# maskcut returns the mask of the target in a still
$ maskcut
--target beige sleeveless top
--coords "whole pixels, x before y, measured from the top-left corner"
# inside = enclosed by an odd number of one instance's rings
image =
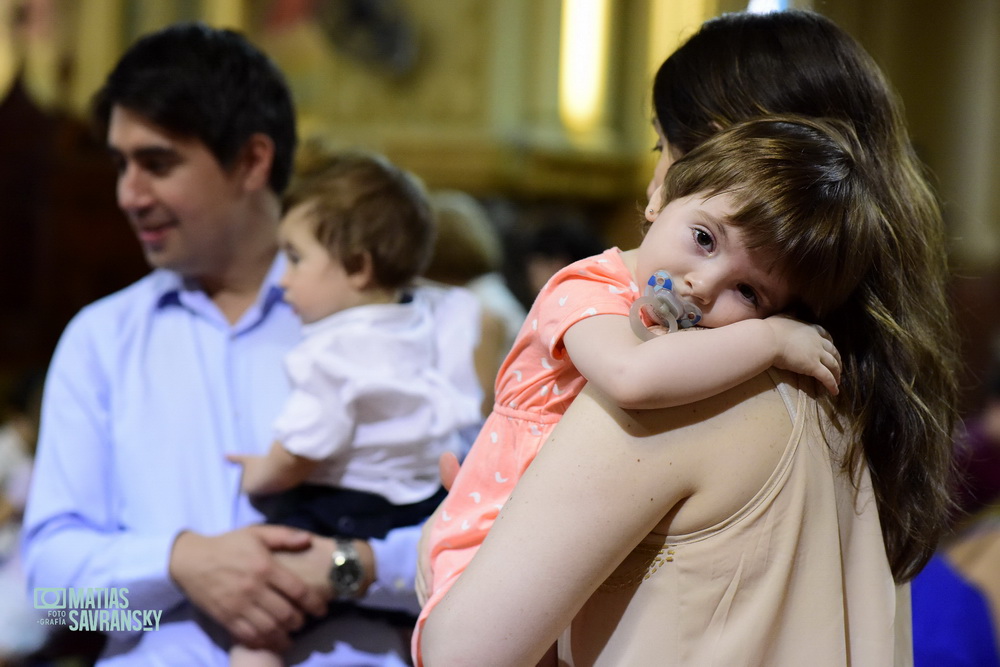
[[[819,412],[815,400],[795,386],[798,375],[772,373],[794,425],[786,450],[768,482],[745,507],[719,525],[688,535],[649,535],[594,594],[559,640],[560,665],[727,667],[753,666],[780,667],[880,667],[913,665],[908,586],[895,587],[885,552],[869,474],[865,468],[856,490],[837,462],[844,441]],[[829,446],[821,434],[827,428]]]

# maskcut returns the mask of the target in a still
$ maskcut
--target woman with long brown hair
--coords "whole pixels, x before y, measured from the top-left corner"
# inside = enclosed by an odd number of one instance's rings
[[[664,410],[627,411],[588,389],[572,404],[505,506],[473,562],[427,619],[422,645],[426,665],[533,665],[556,640],[560,664],[765,665],[907,664],[912,661],[907,583],[930,557],[946,524],[956,393],[956,337],[945,297],[947,270],[941,214],[913,153],[897,101],[874,62],[848,34],[817,14],[795,11],[760,15],[727,15],[708,23],[662,65],[654,84],[654,113],[663,154],[648,193],[683,182],[711,137],[751,118],[781,113],[835,119],[849,124],[863,150],[859,161],[874,171],[864,210],[832,231],[793,229],[802,242],[776,261],[807,308],[801,311],[831,332],[844,361],[840,394],[828,399],[800,377],[770,373],[697,404]],[[826,261],[805,261],[809,242]],[[864,237],[854,237],[860,217],[868,221]],[[848,255],[835,253],[837,243],[850,248]]]

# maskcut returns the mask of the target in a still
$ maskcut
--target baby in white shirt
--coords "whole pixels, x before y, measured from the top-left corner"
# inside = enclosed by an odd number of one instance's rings
[[[289,264],[281,281],[286,300],[303,320],[305,339],[285,358],[292,391],[275,425],[275,441],[266,456],[232,455],[228,459],[243,466],[242,490],[254,496],[270,522],[294,526],[350,544],[352,538],[383,537],[390,529],[422,522],[444,498],[437,470],[439,456],[460,446],[459,430],[480,421],[479,395],[462,384],[453,359],[460,350],[441,350],[440,313],[462,307],[476,308],[474,298],[458,289],[411,285],[427,263],[433,247],[434,220],[423,189],[415,177],[374,155],[340,154],[303,175],[290,189],[278,236]],[[235,646],[231,653],[232,665],[281,665],[280,655]],[[471,341],[468,350],[468,377],[474,382]]]

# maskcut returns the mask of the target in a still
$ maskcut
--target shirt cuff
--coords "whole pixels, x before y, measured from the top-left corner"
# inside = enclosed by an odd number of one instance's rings
[[[421,525],[398,528],[390,531],[384,539],[370,539],[369,544],[373,550],[376,572],[376,578],[359,604],[366,607],[408,612],[415,615],[419,613],[420,607],[415,591],[415,578],[417,562],[417,548],[422,530]]]

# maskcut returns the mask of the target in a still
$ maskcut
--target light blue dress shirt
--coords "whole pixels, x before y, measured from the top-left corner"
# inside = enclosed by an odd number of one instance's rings
[[[225,462],[226,453],[264,453],[272,441],[272,423],[289,391],[282,358],[301,339],[300,324],[276,285],[284,266],[280,256],[273,264],[257,300],[236,325],[230,325],[209,297],[171,272],[158,270],[123,290],[86,307],[68,324],[52,360],[46,384],[36,467],[25,519],[25,556],[30,588],[127,588],[129,610],[163,610],[158,630],[111,632],[101,665],[228,665],[226,649],[209,636],[208,626],[168,576],[168,561],[174,539],[183,529],[213,535],[261,520],[239,489],[240,467]],[[409,650],[396,630],[376,620],[351,617],[334,620],[316,635],[322,646],[296,645],[308,665],[402,665]],[[404,528],[373,542],[378,578],[363,604],[390,609],[417,610],[413,586],[418,528]]]

